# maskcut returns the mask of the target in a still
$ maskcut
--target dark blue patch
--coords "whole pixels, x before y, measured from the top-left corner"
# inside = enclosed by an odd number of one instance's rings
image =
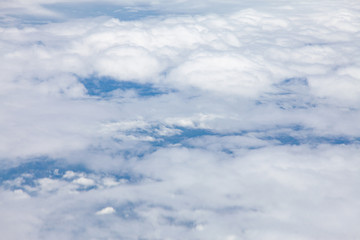
[[[271,136],[267,136],[260,139],[265,140],[274,140],[278,141],[281,145],[300,145],[301,142],[300,139],[298,139],[292,136],[284,134],[279,134],[281,135]]]
[[[191,220],[184,220],[176,219],[175,217],[169,216],[164,216],[163,218],[167,223],[169,225],[184,227],[189,229],[197,227],[196,226],[196,222],[195,222]]]
[[[307,141],[314,144],[323,144],[340,145],[344,145],[355,144],[360,143],[360,139],[358,138],[354,138],[342,136],[336,136],[332,137],[318,137],[308,138]]]
[[[52,179],[62,178],[66,171],[71,170],[75,172],[79,172],[88,173],[90,172],[87,168],[80,164],[76,165],[66,166],[59,161],[49,159],[45,157],[39,157],[41,158],[32,159],[28,162],[27,162],[15,167],[4,169],[0,169],[0,183],[1,183],[7,180],[13,180],[25,174],[30,174],[32,177],[24,177],[24,185],[34,186],[34,180],[42,178],[54,178]]]
[[[309,89],[309,84],[307,78],[301,77],[296,77],[292,78],[288,78],[274,85],[279,91],[272,93],[268,93],[269,96],[275,96],[290,100],[298,94],[302,94],[306,93]]]
[[[137,183],[141,181],[145,177],[142,175],[129,173],[123,172],[111,172],[107,174],[104,174],[104,176],[107,176],[114,177],[117,181],[125,179],[129,183]]]
[[[186,144],[186,140],[206,136],[216,136],[220,137],[231,136],[242,136],[251,133],[265,133],[264,137],[259,137],[259,139],[266,140],[273,140],[277,141],[281,145],[294,145],[309,144],[313,145],[326,144],[338,145],[345,144],[345,145],[352,144],[356,144],[360,143],[360,138],[355,138],[344,136],[333,136],[329,137],[321,136],[316,136],[309,133],[310,129],[306,129],[303,125],[295,124],[294,125],[284,126],[279,126],[271,130],[279,131],[284,128],[285,132],[281,133],[273,134],[270,132],[266,136],[267,130],[244,131],[225,134],[216,133],[208,129],[195,129],[180,127],[175,128],[183,131],[177,135],[161,137],[161,139],[151,143],[155,147],[163,147],[169,144],[181,144],[187,147],[191,147]],[[221,150],[225,153],[233,154],[232,150],[225,148]],[[307,134],[301,134],[304,130]],[[298,134],[291,134],[291,132],[295,132]],[[253,149],[258,149],[258,147],[254,147]]]
[[[300,137],[291,136],[290,134],[279,134],[277,135],[264,137],[263,140],[275,140],[279,142],[279,144],[284,145],[298,145],[305,144],[316,145],[314,146],[321,144],[340,145],[359,144],[360,142],[360,138],[355,138],[343,136],[335,136],[329,137],[309,135],[304,136]]]
[[[84,192],[92,190],[99,188],[98,187],[94,185],[95,186],[82,186],[80,185],[75,189],[80,192]]]
[[[298,131],[305,130],[304,126],[297,124],[289,126],[290,129],[294,131]]]
[[[224,148],[223,150],[222,148],[222,152],[226,153],[227,154],[232,155],[234,152],[232,150]]]
[[[342,137],[337,137],[339,138],[333,138],[327,139],[325,140],[331,144],[344,144],[346,145],[354,143],[357,140],[353,140]]]
[[[119,90],[126,91],[132,90],[136,92],[140,97],[150,97],[168,93],[161,90],[148,83],[143,84],[130,81],[118,81],[111,78],[103,77],[99,78],[95,77],[90,78],[80,79],[78,80],[84,85],[87,90],[88,94],[92,96],[105,96],[115,90]]]
[[[136,175],[126,172],[118,172],[112,171],[104,173],[102,172],[96,172],[92,171],[81,164],[71,165],[67,164],[67,165],[60,161],[52,160],[45,157],[40,158],[31,159],[31,161],[21,164],[18,166],[4,169],[0,169],[0,184],[2,184],[8,180],[14,180],[19,177],[22,177],[22,185],[27,186],[36,187],[36,180],[43,178],[62,179],[67,170],[68,171],[72,171],[76,173],[82,173],[89,174],[93,173],[102,176],[109,176],[114,178],[117,180],[125,179],[129,183],[135,183],[140,181],[144,177],[140,175]],[[96,186],[81,186],[77,189],[80,191],[87,191],[96,188]],[[64,179],[62,180],[68,181],[72,181],[74,179]],[[24,174],[28,174],[29,176],[24,176]]]
[[[207,136],[220,135],[207,129],[196,129],[180,127],[176,127],[176,129],[181,130],[181,132],[182,133],[171,136],[165,136],[159,141],[152,142],[154,146],[163,146],[169,144],[175,144],[183,142],[184,140],[203,136]]]
[[[289,78],[284,80],[279,84],[282,86],[291,86],[296,85],[309,86],[308,81],[306,78]]]
[[[277,89],[273,92],[266,95],[264,99],[269,103],[272,103],[276,105],[281,109],[286,110],[305,109],[312,108],[316,107],[316,105],[313,98],[309,92],[309,83],[307,78],[301,77],[295,77],[293,78],[289,78],[282,81],[278,83],[273,85]]]
[[[328,45],[331,43],[323,42],[320,42],[316,43],[306,43],[303,45],[308,46],[323,46]]]
[[[45,43],[42,41],[36,41],[35,44],[37,46],[45,46]]]

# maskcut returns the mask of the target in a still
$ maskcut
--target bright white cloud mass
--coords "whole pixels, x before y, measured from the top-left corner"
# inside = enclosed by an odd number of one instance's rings
[[[360,239],[360,203],[360,2],[356,0],[285,1],[281,0],[234,1],[200,0],[147,1],[141,0],[86,1],[50,0],[0,0],[0,226],[1,238],[9,240],[118,239],[208,239],[213,240],[327,239]]]

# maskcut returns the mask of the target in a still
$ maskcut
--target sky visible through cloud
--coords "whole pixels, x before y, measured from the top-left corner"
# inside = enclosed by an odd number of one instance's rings
[[[80,1],[58,0],[0,0],[0,231],[2,239],[53,240],[111,239],[138,240],[179,239],[250,240],[291,239],[360,239],[360,204],[360,2],[356,0],[334,1],[236,0],[160,0],[154,1],[134,0]]]

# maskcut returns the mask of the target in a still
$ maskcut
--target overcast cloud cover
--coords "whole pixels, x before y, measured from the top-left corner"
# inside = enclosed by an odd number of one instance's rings
[[[311,239],[360,239],[360,203],[360,2],[356,0],[322,0],[316,1],[252,0],[175,0],[171,1],[117,0],[99,1],[37,0],[0,0],[0,237],[7,240],[118,239],[212,239],[216,240]]]

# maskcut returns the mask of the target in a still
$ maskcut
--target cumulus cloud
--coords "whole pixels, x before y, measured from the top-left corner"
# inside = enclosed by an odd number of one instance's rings
[[[91,1],[79,1],[75,4],[65,0],[23,2],[15,0],[6,2],[0,8],[0,103],[0,229],[5,239],[271,239],[349,239],[360,237],[357,184],[360,176],[358,162],[360,136],[359,83],[360,61],[359,54],[360,4],[354,0],[287,3],[280,1],[132,1],[105,1],[98,5]],[[79,14],[69,14],[69,7]]]
[[[85,190],[77,188],[73,181],[40,179],[41,183],[31,197],[19,198],[25,192],[18,190],[2,189],[2,200],[8,210],[2,209],[3,213],[16,212],[21,204],[22,216],[13,215],[13,220],[21,218],[21,223],[29,229],[30,236],[49,236],[55,239],[74,237],[73,230],[84,224],[95,231],[84,231],[79,236],[84,239],[91,236],[126,237],[164,238],[171,236],[176,239],[180,233],[189,238],[210,238],[214,235],[223,239],[231,235],[241,238],[260,239],[267,237],[285,238],[289,236],[312,239],[319,237],[334,239],[339,236],[354,237],[358,235],[356,224],[359,215],[356,209],[358,195],[354,186],[358,180],[358,170],[356,155],[359,146],[335,146],[323,145],[316,148],[305,146],[271,146],[259,149],[244,149],[230,156],[211,147],[206,150],[181,148],[162,149],[149,155],[140,162],[131,162],[132,169],[150,177],[134,184],[128,183],[115,186],[101,185],[101,181],[97,181],[97,188]],[[109,215],[109,219],[92,219],[91,214]],[[36,224],[49,226],[39,230],[30,219],[38,219]],[[49,195],[49,182],[55,187]],[[213,144],[224,141],[220,139],[213,139]],[[89,180],[100,177],[88,175]],[[33,211],[41,206],[42,211]],[[10,232],[10,237],[17,235]],[[58,221],[64,218],[68,221]],[[160,232],[155,233],[154,228]],[[109,207],[102,208],[98,205]]]
[[[81,177],[79,178],[74,180],[74,183],[76,183],[80,185],[86,186],[90,186],[94,185],[94,181],[91,179],[83,177]]]
[[[201,89],[226,93],[227,94],[236,94],[246,96],[253,96],[265,91],[270,87],[271,83],[266,69],[264,69],[264,64],[252,61],[241,56],[231,56],[231,54],[222,54],[219,56],[213,56],[209,54],[198,54],[198,56],[190,57],[188,61],[172,71],[169,77],[170,81],[176,81],[180,85],[188,85],[197,87]]]
[[[103,215],[112,214],[116,212],[114,208],[112,207],[106,207],[102,209],[97,212],[96,211],[96,215]]]

